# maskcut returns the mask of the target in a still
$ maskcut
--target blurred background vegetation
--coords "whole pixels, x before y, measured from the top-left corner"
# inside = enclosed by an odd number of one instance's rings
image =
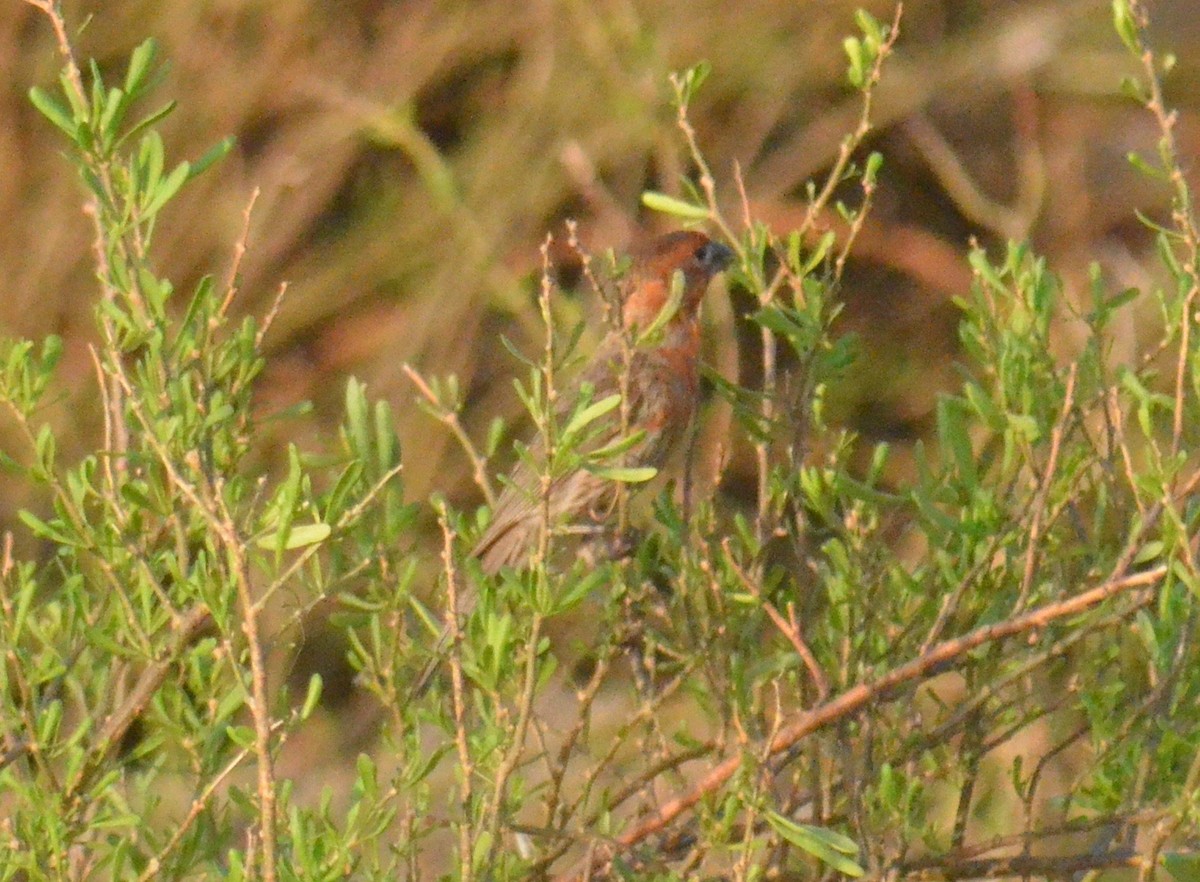
[[[162,127],[170,156],[195,158],[227,134],[238,138],[232,156],[186,188],[156,234],[160,271],[186,292],[206,273],[225,274],[253,190],[261,188],[250,222],[249,250],[242,260],[241,309],[262,314],[285,280],[290,290],[267,342],[269,363],[257,400],[264,416],[312,400],[310,415],[265,423],[260,454],[270,464],[292,439],[318,453],[335,431],[347,375],[394,404],[412,500],[438,490],[466,507],[478,501],[468,466],[449,433],[416,407],[406,361],[430,376],[456,374],[465,393],[465,427],[478,439],[495,416],[520,419],[510,378],[522,370],[498,342],[504,334],[528,352],[540,345],[535,299],[540,242],[574,218],[589,249],[618,248],[662,224],[638,206],[646,187],[676,193],[691,170],[670,102],[669,73],[707,59],[714,71],[690,112],[729,216],[740,217],[734,167],[740,168],[754,216],[785,232],[804,214],[806,182],[829,166],[858,115],[857,99],[845,83],[841,42],[859,5],[890,22],[893,3],[844,0],[705,2],[610,0],[403,0],[130,0],[108,4],[63,3],[80,54],[120,70],[135,44],[154,35],[172,64],[163,92],[182,106]],[[1117,285],[1149,285],[1151,238],[1133,212],[1162,217],[1168,192],[1128,166],[1128,151],[1154,152],[1154,120],[1119,91],[1131,61],[1114,36],[1106,0],[906,0],[900,42],[876,95],[875,130],[864,145],[885,155],[881,186],[843,283],[843,330],[861,338],[859,364],[831,398],[833,421],[902,449],[929,433],[937,392],[958,386],[955,297],[969,290],[968,243],[1028,239],[1065,279],[1067,295],[1085,303],[1089,264],[1097,260]],[[95,449],[102,420],[87,346],[94,333],[90,225],[80,212],[80,187],[52,129],[27,102],[28,86],[53,82],[60,65],[45,18],[24,3],[0,5],[0,54],[8,87],[0,120],[0,204],[9,233],[0,240],[0,326],[7,335],[62,334],[67,344],[63,380],[75,392],[48,417],[83,450]],[[1200,156],[1200,22],[1193,0],[1159,0],[1150,38],[1179,57],[1166,97],[1182,116],[1178,134],[1183,155]],[[735,291],[710,298],[707,360],[730,379],[753,386],[756,332],[738,318],[748,306]],[[753,464],[735,443],[721,488],[734,502],[748,494]],[[1,479],[0,530],[12,525],[30,485]],[[1157,317],[1132,318],[1113,344],[1132,358]],[[590,298],[566,292],[565,316],[586,314]],[[568,290],[573,268],[566,248],[556,251]],[[312,642],[326,663],[342,650]],[[327,670],[327,698],[339,690]]]
[[[538,337],[533,284],[542,237],[574,217],[589,248],[622,247],[656,221],[638,208],[643,187],[676,192],[689,167],[669,101],[668,73],[707,58],[714,70],[691,112],[729,213],[737,218],[733,165],[739,164],[756,216],[786,231],[803,211],[804,183],[829,165],[858,111],[845,79],[841,41],[859,4],[890,21],[891,2],[655,2],[554,0],[454,2],[351,0],[236,0],[63,4],[68,22],[86,22],[77,39],[80,54],[121,66],[133,46],[150,34],[172,62],[163,92],[183,105],[163,127],[169,155],[195,158],[227,133],[239,141],[231,158],[187,188],[157,235],[161,270],[186,292],[202,274],[224,272],[252,190],[261,187],[242,270],[242,309],[261,311],[286,279],[290,292],[269,340],[270,364],[259,398],[265,414],[312,399],[312,436],[325,435],[350,373],[393,402],[406,451],[406,485],[417,500],[436,488],[465,503],[474,498],[468,470],[448,434],[415,409],[404,361],[431,375],[456,373],[467,393],[465,421],[477,438],[491,419],[519,409],[509,379],[519,368],[497,342],[502,333],[528,351]],[[835,396],[837,417],[870,437],[909,441],[925,432],[937,391],[955,380],[956,297],[970,284],[963,254],[972,235],[986,242],[1028,238],[1077,292],[1093,259],[1126,285],[1144,281],[1142,253],[1150,240],[1131,210],[1161,215],[1166,192],[1128,167],[1126,152],[1153,150],[1152,120],[1118,91],[1130,61],[1114,36],[1103,0],[906,0],[900,46],[879,91],[869,147],[886,155],[882,185],[844,288],[845,326],[864,341],[860,369]],[[80,214],[80,189],[51,129],[27,103],[26,89],[56,77],[59,63],[42,16],[21,2],[0,10],[7,97],[0,119],[0,205],[10,233],[0,241],[0,327],[17,334],[62,333],[80,391],[92,387],[85,342],[92,332],[89,225]],[[1182,153],[1200,155],[1200,21],[1190,0],[1156,2],[1152,37],[1180,59],[1166,96],[1182,115]],[[81,445],[91,444],[99,416],[95,401],[79,399],[59,415],[80,424]],[[728,334],[711,334],[709,362],[737,374]],[[0,525],[25,501],[7,492],[0,502]],[[274,454],[282,438],[263,437],[264,456]],[[713,302],[714,323],[729,308]]]

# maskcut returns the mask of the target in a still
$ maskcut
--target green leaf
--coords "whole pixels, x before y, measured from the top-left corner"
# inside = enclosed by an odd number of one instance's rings
[[[861,877],[865,871],[851,856],[857,856],[859,852],[857,844],[847,837],[832,830],[794,822],[774,811],[769,811],[766,815],[769,824],[787,841],[817,858],[835,870],[851,877]]]
[[[346,413],[345,426],[350,454],[365,462],[370,458],[370,440],[367,399],[365,393],[365,384],[353,376],[347,382],[345,397],[345,409]]]
[[[216,162],[227,156],[236,143],[236,137],[228,136],[219,142],[190,164],[189,180],[199,175]],[[174,105],[171,105],[167,110],[172,109]]]
[[[60,336],[52,334],[43,339],[41,354],[41,362],[38,368],[44,379],[52,373],[59,362],[63,353],[63,342]]]
[[[154,38],[148,38],[135,48],[131,54],[124,84],[124,92],[135,98],[143,85],[157,54],[157,44]]]
[[[872,185],[876,182],[879,170],[881,169],[884,161],[881,153],[874,151],[869,154],[864,168],[863,177],[864,185]]]
[[[45,472],[47,476],[53,473],[56,459],[57,439],[49,425],[44,425],[39,429],[35,442],[35,452],[38,464]]]
[[[158,131],[154,130],[147,133],[141,140],[138,146],[136,167],[140,176],[140,188],[147,193],[156,189],[161,179],[165,164],[165,147],[161,136]]]
[[[649,209],[690,221],[698,221],[710,219],[709,208],[692,204],[656,191],[645,191],[642,195],[642,203]]]
[[[300,711],[299,718],[302,720],[307,719],[312,713],[320,699],[323,685],[322,677],[319,673],[315,673],[310,677],[305,698]]]
[[[120,492],[121,498],[133,505],[151,512],[165,516],[167,512],[161,512],[145,491],[145,481],[130,481],[120,485]]]
[[[72,116],[76,123],[77,132],[80,138],[87,138],[90,145],[90,135],[85,126],[78,125],[85,123],[90,119],[89,110],[84,100],[74,89],[71,79],[64,70],[59,79],[63,93],[71,107]]]
[[[968,257],[968,262],[981,279],[991,287],[997,290],[1004,290],[1005,286],[1004,282],[988,260],[986,253],[981,249],[976,249],[971,251]]]
[[[843,42],[843,48],[847,56],[849,64],[847,72],[847,77],[851,85],[857,89],[861,89],[866,81],[866,54],[861,40],[855,37],[846,37]]]
[[[1111,314],[1138,298],[1142,293],[1139,288],[1130,287],[1109,298],[1097,298],[1096,307],[1088,318],[1100,324],[1105,324]]]
[[[365,753],[360,753],[356,760],[356,766],[357,774],[354,787],[355,797],[360,798],[365,797],[370,800],[376,800],[378,793],[377,768],[373,759]]]
[[[32,87],[29,91],[28,95],[31,102],[39,112],[74,141],[77,136],[77,125],[71,114],[48,93],[37,87]]]
[[[561,431],[562,440],[568,440],[574,437],[590,423],[614,410],[619,406],[621,399],[620,394],[613,394],[593,403],[572,415],[568,423]]]
[[[682,104],[686,106],[706,81],[712,70],[712,64],[706,61],[701,61],[686,70],[678,80],[680,85],[679,98]]]
[[[389,471],[400,464],[401,457],[398,438],[395,433],[393,416],[389,403],[385,400],[377,400],[374,407],[375,433],[376,473],[372,477],[381,478]]]
[[[127,130],[115,144],[119,146],[166,117],[176,108],[177,102],[171,101],[141,119]]]
[[[868,42],[878,47],[886,38],[886,30],[877,19],[864,9],[856,9],[854,17],[856,23]]]
[[[115,134],[123,119],[126,102],[126,97],[123,91],[114,87],[109,90],[105,98],[97,126],[97,130],[101,137],[103,143],[110,144],[115,141]]]
[[[246,874],[244,860],[241,852],[230,848],[227,852],[227,865],[224,876],[227,882],[245,882],[246,878]]]
[[[676,270],[672,275],[668,299],[648,327],[640,331],[636,342],[638,346],[650,344],[657,341],[661,331],[677,313],[682,303],[684,290],[686,285],[682,270]]]
[[[1150,540],[1143,545],[1138,551],[1133,562],[1135,566],[1143,566],[1155,562],[1162,556],[1165,546],[1161,540]]]
[[[329,524],[320,522],[292,527],[288,532],[286,540],[282,546],[282,550],[292,550],[320,543],[331,535],[332,529]],[[256,545],[266,550],[275,550],[280,535],[280,531],[274,531],[256,539]]]
[[[1147,162],[1136,151],[1129,151],[1126,155],[1127,161],[1139,172],[1155,180],[1164,181],[1168,180],[1168,174],[1162,169],[1154,167]]]
[[[598,463],[610,460],[621,453],[631,449],[643,440],[646,434],[645,430],[640,429],[630,432],[626,437],[619,437],[610,443],[589,452],[587,458],[589,462]]]
[[[1112,9],[1114,29],[1127,48],[1133,53],[1140,54],[1141,50],[1139,30],[1131,9],[1127,0],[1112,0]]]
[[[836,234],[830,229],[821,238],[817,245],[812,251],[804,265],[800,269],[800,275],[808,275],[827,257],[836,241]]]
[[[207,329],[197,327],[202,310],[207,312],[207,308],[210,304],[213,296],[214,284],[212,276],[208,275],[201,278],[197,285],[195,292],[179,325],[181,329],[190,329],[194,328],[202,333]],[[191,336],[181,332],[179,339],[180,343]]]
[[[37,721],[37,736],[42,748],[46,749],[53,745],[58,735],[58,730],[63,718],[63,709],[62,702],[56,700],[50,702],[39,709]]]
[[[253,728],[246,726],[230,726],[225,730],[228,738],[237,746],[248,750],[253,748],[255,741],[255,734]]]
[[[588,471],[597,476],[605,479],[623,483],[642,483],[653,479],[659,471],[652,467],[617,467],[585,466]]]
[[[489,425],[484,450],[484,455],[489,458],[497,451],[504,434],[505,428],[505,423],[502,417],[496,416]]]
[[[546,611],[552,615],[557,615],[571,610],[594,590],[606,579],[610,577],[602,567],[597,566],[585,571],[583,575],[567,586],[567,590],[555,598],[552,609]]]
[[[189,178],[190,166],[187,161],[179,163],[152,193],[142,209],[145,219],[153,218],[157,213],[178,191]]]

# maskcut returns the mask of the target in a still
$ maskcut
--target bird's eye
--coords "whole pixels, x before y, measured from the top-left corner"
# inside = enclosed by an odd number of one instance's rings
[[[714,272],[720,271],[730,263],[733,255],[730,249],[724,245],[717,242],[709,241],[698,247],[694,254],[694,258],[703,266]]]

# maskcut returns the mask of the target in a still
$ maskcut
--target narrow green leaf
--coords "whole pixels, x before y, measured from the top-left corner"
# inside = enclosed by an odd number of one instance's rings
[[[687,220],[694,221],[706,220],[711,216],[708,208],[692,204],[656,191],[645,191],[642,195],[642,203],[649,209]]]
[[[207,315],[209,311],[206,307],[210,306],[214,289],[214,281],[211,275],[201,278],[179,325],[180,333],[176,343],[182,344],[185,339],[192,341],[193,346],[196,341],[195,332],[204,333],[207,329],[200,326],[200,317],[202,313]]]
[[[351,455],[362,462],[366,466],[370,461],[370,433],[367,403],[364,384],[355,377],[350,377],[347,382],[345,396],[345,425],[346,441]]]
[[[205,171],[209,167],[229,154],[236,143],[236,138],[232,136],[227,136],[191,163],[188,179],[194,178]]]
[[[52,334],[43,339],[40,362],[38,369],[42,380],[47,379],[59,363],[64,350],[62,337]]]
[[[1168,180],[1168,175],[1163,169],[1152,166],[1135,151],[1129,151],[1126,155],[1127,160],[1131,166],[1141,173],[1155,180],[1164,181]]]
[[[291,550],[320,543],[331,535],[332,529],[329,524],[319,522],[311,524],[295,526],[288,531],[286,540],[282,546],[282,550]],[[266,550],[275,550],[281,531],[274,531],[255,540],[257,545]]]
[[[591,451],[586,455],[589,461],[596,463],[611,459],[619,454],[631,449],[645,439],[645,430],[635,430],[623,438],[619,437],[610,443]]]
[[[400,463],[401,456],[392,413],[389,403],[384,400],[375,401],[374,414],[376,466],[375,478],[380,478]]]
[[[74,141],[77,135],[77,125],[69,112],[48,93],[35,86],[29,90],[28,95],[31,102],[39,112]]]
[[[300,711],[299,718],[302,720],[307,719],[315,709],[321,697],[323,685],[322,676],[318,673],[313,673],[309,680],[305,698]]]
[[[564,440],[572,439],[588,425],[617,408],[620,404],[621,398],[620,394],[613,394],[591,404],[572,415],[568,423],[561,431],[561,435]]]
[[[877,45],[882,43],[885,38],[885,29],[877,19],[864,9],[856,9],[854,17],[857,25],[867,39]]]
[[[675,270],[672,275],[668,299],[648,327],[640,331],[636,344],[640,346],[652,343],[657,340],[661,331],[678,312],[682,302],[685,285],[684,275],[681,270]]]
[[[142,172],[142,191],[147,194],[156,191],[160,183],[165,165],[165,148],[160,134],[156,131],[150,131],[141,141],[138,152],[138,164]]]
[[[1131,9],[1127,0],[1112,0],[1112,11],[1114,28],[1122,41],[1131,53],[1140,54],[1141,49],[1138,28]]]
[[[63,706],[61,701],[55,700],[39,708],[37,720],[37,736],[42,750],[49,752],[53,748],[63,716]]]
[[[505,423],[502,417],[496,416],[489,425],[484,448],[484,455],[489,458],[498,450],[500,442],[503,438],[505,430]]]
[[[123,91],[115,87],[110,89],[104,99],[97,127],[103,143],[111,144],[116,140],[115,134],[123,119],[126,102],[126,97]]]
[[[873,151],[869,155],[864,168],[863,177],[864,184],[870,185],[875,183],[879,172],[883,164],[883,155],[877,151]]]
[[[968,261],[971,266],[984,282],[994,289],[1003,290],[1005,286],[1003,281],[989,261],[985,252],[981,249],[975,249],[968,255]]]
[[[846,37],[843,42],[843,47],[849,62],[847,73],[847,77],[851,85],[857,89],[861,89],[866,81],[866,54],[861,40],[855,37]]]
[[[373,759],[367,753],[359,753],[356,762],[357,775],[355,785],[355,790],[357,794],[365,797],[370,800],[376,799],[378,792],[377,767]]]
[[[62,92],[71,108],[71,115],[75,122],[78,133],[81,137],[87,133],[85,124],[90,118],[87,106],[75,90],[72,82],[65,70],[60,75],[59,80]]]
[[[683,105],[689,104],[694,96],[702,86],[710,74],[712,69],[711,62],[701,61],[686,70],[680,79],[682,86],[679,97]]]
[[[828,829],[797,823],[771,810],[766,815],[769,824],[787,841],[817,858],[835,870],[844,874],[855,878],[863,876],[866,871],[849,856],[857,856],[859,850],[857,845],[847,837]]]
[[[836,235],[831,229],[822,236],[820,241],[811,253],[801,270],[801,275],[807,275],[813,271],[820,263],[826,259],[836,241]]]
[[[619,467],[587,466],[588,471],[597,476],[605,479],[623,483],[643,483],[652,479],[657,475],[658,469],[651,467]]]
[[[135,99],[146,80],[148,74],[157,54],[157,44],[154,38],[148,38],[135,48],[131,54],[124,83],[124,92]]]
[[[178,191],[189,177],[190,164],[185,161],[176,166],[152,193],[142,210],[145,219],[153,218],[157,213]]]
[[[170,101],[161,107],[142,118],[120,137],[115,146],[120,146],[163,119],[171,113],[177,107],[177,102]]]
[[[246,749],[253,749],[255,739],[254,730],[247,726],[229,726],[226,730],[227,737],[237,746]]]
[[[46,522],[27,510],[22,509],[17,512],[19,518],[37,537],[49,540],[63,546],[70,546],[75,544],[73,539],[54,526]]]

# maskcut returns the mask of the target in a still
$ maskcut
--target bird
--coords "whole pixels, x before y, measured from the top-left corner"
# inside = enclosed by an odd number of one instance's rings
[[[581,455],[622,440],[622,428],[628,445],[618,457],[622,467],[660,469],[687,436],[699,402],[700,305],[712,279],[732,264],[734,251],[694,229],[663,234],[634,249],[631,266],[620,287],[621,327],[610,330],[556,412],[560,427],[586,388],[593,403],[624,392],[624,407],[611,409],[602,418],[610,424],[592,432]],[[553,478],[547,490],[535,465],[545,456],[540,436],[512,470],[493,509],[490,522],[471,553],[486,574],[494,575],[506,567],[520,569],[529,567],[548,511],[551,531],[600,532],[614,510],[620,483],[580,464]],[[448,633],[441,634],[433,660],[418,679],[417,692],[422,692],[449,639]]]
[[[696,231],[677,231],[655,238],[636,253],[622,291],[622,330],[611,331],[577,381],[575,393],[566,397],[565,418],[581,387],[590,387],[592,402],[626,390],[628,398],[623,419],[628,429],[639,436],[623,457],[622,466],[661,468],[690,428],[699,397],[700,304],[712,278],[728,266],[734,254],[728,247]],[[489,526],[472,551],[485,573],[494,574],[506,566],[518,568],[528,563],[545,515],[539,475],[529,461],[537,462],[540,444],[534,443],[534,456],[518,462],[495,506]],[[619,484],[580,466],[552,481],[546,502],[551,526],[577,526],[609,513]],[[682,289],[676,309],[653,339],[638,346],[636,335],[652,327],[670,300],[676,272],[682,273]],[[604,447],[616,440],[616,431],[600,433],[591,446]],[[607,415],[619,431],[621,414],[615,409]]]

